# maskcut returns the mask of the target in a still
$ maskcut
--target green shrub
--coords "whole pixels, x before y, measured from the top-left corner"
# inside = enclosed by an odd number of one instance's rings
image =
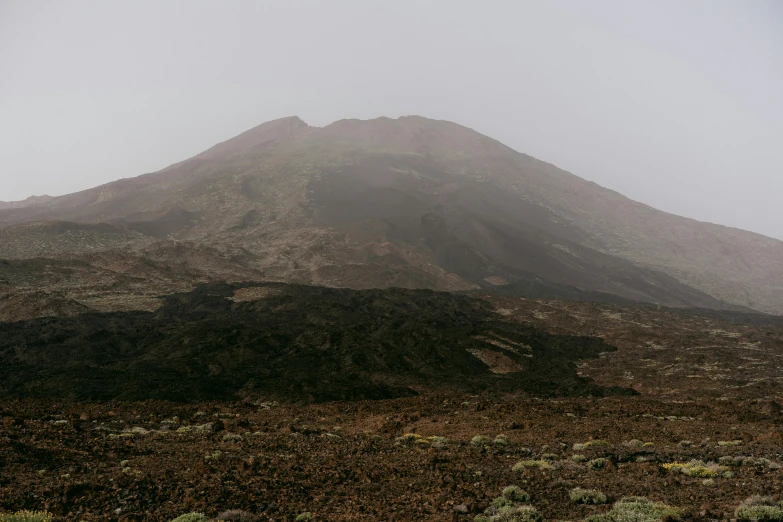
[[[589,460],[585,455],[577,454],[573,454],[571,458],[572,461],[579,463],[587,462]]]
[[[490,442],[490,438],[488,436],[482,435],[476,435],[470,440],[471,445],[481,447],[487,446]]]
[[[664,519],[665,516],[667,520],[680,520],[681,515],[676,509],[659,502],[655,502],[643,497],[626,497],[615,503],[610,511],[605,514],[590,516],[584,519],[584,522],[658,522]]]
[[[578,487],[570,491],[569,496],[572,502],[579,504],[604,504],[608,501],[606,495],[599,491],[579,488]]]
[[[522,506],[507,506],[499,509],[496,514],[489,516],[488,522],[543,522],[543,517],[534,506],[524,505]]]
[[[502,496],[492,499],[491,506],[499,510],[504,507],[511,506],[515,506],[516,503],[509,499]]]
[[[536,468],[546,470],[550,470],[555,468],[549,463],[545,460],[523,460],[518,462],[512,467],[512,471],[521,471],[527,468]]]
[[[718,445],[722,447],[727,447],[738,446],[743,444],[743,440],[732,440],[728,441],[718,441]]]
[[[54,519],[51,513],[39,511],[32,511],[24,510],[13,513],[0,514],[0,522],[50,522]]]
[[[209,522],[209,519],[204,515],[200,513],[193,512],[186,514],[184,514],[172,520],[171,522]]]
[[[731,457],[733,456],[723,456],[718,459],[720,464],[728,466],[760,467],[774,469],[779,469],[781,466],[777,463],[763,457],[741,456]]]
[[[607,441],[600,439],[592,440],[584,443],[576,443],[572,446],[574,451],[581,451],[590,447],[607,446],[611,445]]]
[[[640,440],[636,439],[631,440],[624,443],[627,447],[636,448],[640,448],[644,446],[644,442]]]
[[[305,512],[300,514],[296,517],[295,522],[307,522],[313,520],[313,514],[309,512]]]
[[[509,440],[507,436],[503,434],[498,434],[493,441],[493,444],[501,446],[505,446],[509,444]]]
[[[735,511],[735,516],[739,522],[750,522],[765,521],[776,522],[783,521],[783,505],[775,502],[769,497],[754,496],[744,500]]]
[[[522,489],[517,486],[512,485],[505,488],[502,492],[502,497],[509,500],[513,502],[519,502],[521,503],[530,501],[530,496],[526,491]]]
[[[591,460],[587,463],[588,468],[593,469],[602,469],[606,466],[607,462],[607,459],[603,458],[599,458]]]
[[[710,478],[717,477],[725,471],[723,467],[713,462],[707,463],[706,464],[700,460],[692,460],[686,463],[677,462],[662,464],[661,467],[673,473],[679,472],[691,477]]]
[[[212,453],[205,456],[205,460],[208,461],[216,461],[220,459],[222,455],[222,451],[218,450],[217,450]]]

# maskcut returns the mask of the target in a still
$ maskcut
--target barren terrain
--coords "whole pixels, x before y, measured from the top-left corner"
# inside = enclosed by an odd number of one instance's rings
[[[611,502],[625,496],[644,496],[679,509],[683,520],[729,520],[740,501],[752,495],[779,495],[783,484],[782,329],[780,318],[724,312],[660,310],[656,308],[490,296],[460,296],[417,291],[403,297],[413,311],[393,310],[403,291],[346,291],[253,284],[215,288],[179,295],[180,306],[215,312],[221,303],[238,313],[233,329],[244,322],[242,309],[253,310],[259,324],[269,324],[262,310],[272,306],[294,321],[300,312],[322,325],[329,309],[344,319],[339,328],[360,335],[374,359],[378,336],[408,340],[407,359],[430,346],[433,357],[394,382],[412,393],[389,392],[397,398],[335,402],[316,394],[282,393],[260,387],[257,393],[247,393],[241,368],[217,368],[205,351],[187,374],[171,374],[167,387],[146,387],[146,394],[156,400],[61,401],[46,386],[22,388],[5,388],[0,433],[0,509],[48,509],[63,520],[167,520],[194,510],[213,516],[228,509],[242,509],[264,520],[291,520],[304,511],[313,513],[315,520],[473,520],[510,484],[523,488],[546,520],[576,520],[608,510],[610,506],[574,504],[568,494],[576,487],[601,490]],[[57,323],[49,319],[14,323],[3,328],[36,328],[14,341],[15,351],[2,353],[6,365],[11,357],[45,369],[35,339]],[[388,363],[340,382],[343,354],[338,364],[320,366],[321,390],[366,389],[366,383],[395,374]],[[599,351],[551,357],[555,339],[595,343]],[[463,329],[446,329],[473,341],[462,345],[425,326],[438,316],[440,321],[457,320]],[[160,400],[161,390],[179,394],[184,389],[200,389],[200,402]],[[351,301],[363,318],[349,329],[338,303]],[[219,383],[224,369],[230,369],[225,389],[184,385],[187,380]],[[536,340],[543,348],[503,360],[497,358]],[[103,318],[117,333],[127,326],[114,314],[92,315],[92,322]],[[372,330],[373,315],[402,326],[391,330]],[[540,362],[560,370],[534,377],[529,371]],[[157,342],[179,338],[176,319]],[[95,339],[81,315],[78,330],[85,340]],[[207,347],[210,340],[194,330],[193,337]],[[71,330],[58,329],[65,347]],[[440,365],[437,374],[427,374],[426,365]],[[305,336],[304,347],[321,342]],[[340,354],[340,343],[325,348]],[[145,386],[127,387],[143,395]],[[90,387],[73,386],[77,395]],[[101,390],[111,390],[112,377]]]

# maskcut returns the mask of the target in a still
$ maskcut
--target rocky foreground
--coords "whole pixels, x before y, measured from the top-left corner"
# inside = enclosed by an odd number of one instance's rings
[[[0,505],[4,510],[47,509],[61,520],[169,521],[186,512],[200,512],[210,517],[238,508],[263,520],[287,521],[309,511],[317,521],[399,520],[468,521],[483,513],[508,485],[522,488],[545,520],[577,520],[609,511],[612,502],[628,496],[643,496],[671,507],[670,520],[731,519],[738,504],[751,495],[779,495],[783,487],[783,417],[773,403],[698,400],[682,404],[635,397],[550,399],[484,394],[428,396],[390,400],[296,406],[271,403],[211,402],[185,405],[165,402],[67,403],[35,400],[3,401],[0,440]],[[577,487],[601,493],[596,504],[571,500]]]

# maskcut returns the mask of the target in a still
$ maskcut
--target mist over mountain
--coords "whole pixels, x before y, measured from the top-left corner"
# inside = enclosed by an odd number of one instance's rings
[[[267,122],[161,171],[111,183],[69,195],[0,205],[0,276],[0,290],[20,295],[42,290],[59,292],[57,298],[96,310],[154,309],[156,295],[188,289],[197,283],[220,280],[278,281],[360,289],[398,287],[458,291],[481,290],[522,295],[639,301],[677,307],[748,309],[783,315],[783,242],[754,233],[700,222],[662,212],[510,148],[493,139],[454,123],[411,116],[395,119],[341,120],[319,129],[294,116]]]

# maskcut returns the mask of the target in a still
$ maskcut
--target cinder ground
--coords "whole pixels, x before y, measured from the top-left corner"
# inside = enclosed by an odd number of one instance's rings
[[[430,392],[421,396],[375,401],[292,404],[233,402],[174,403],[161,401],[129,402],[65,402],[31,399],[2,401],[0,436],[0,509],[48,509],[63,520],[168,520],[191,510],[214,516],[227,509],[243,509],[265,520],[291,520],[306,510],[323,521],[407,520],[473,520],[506,485],[519,485],[547,520],[579,520],[590,514],[608,511],[609,505],[587,506],[572,504],[567,493],[574,487],[599,489],[612,501],[627,495],[643,495],[680,509],[687,520],[727,520],[741,501],[752,495],[780,496],[783,486],[783,416],[780,412],[783,344],[782,329],[654,309],[513,298],[484,297],[506,321],[530,323],[551,333],[595,335],[618,347],[618,351],[579,363],[579,373],[601,385],[630,387],[639,392],[638,396],[541,398],[528,394]],[[662,465],[693,460],[717,464],[693,477]],[[514,464],[525,459],[546,462],[514,472]],[[606,458],[603,468],[590,467],[589,460]],[[479,434],[489,438],[478,445],[470,442]],[[574,462],[573,455],[583,455],[589,462]],[[593,440],[609,443],[575,446]]]

